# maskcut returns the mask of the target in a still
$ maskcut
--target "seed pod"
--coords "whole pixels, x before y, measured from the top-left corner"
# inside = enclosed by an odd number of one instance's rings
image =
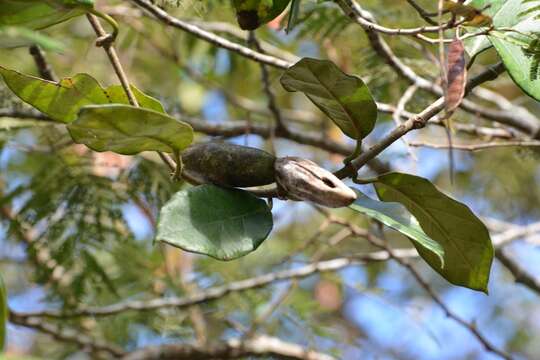
[[[247,187],[267,185],[275,181],[274,173],[275,175],[274,164],[276,158],[271,154],[259,149],[220,142],[209,142],[192,145],[182,153],[183,170],[189,175],[207,182],[226,187]]]
[[[330,172],[320,167],[312,161],[295,157],[286,157],[284,158],[278,158],[275,163],[276,175],[276,182],[288,198],[300,201],[309,201],[323,206],[335,208],[349,206],[356,198],[356,193]]]

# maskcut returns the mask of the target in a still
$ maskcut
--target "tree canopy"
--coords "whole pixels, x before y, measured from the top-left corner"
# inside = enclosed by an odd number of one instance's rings
[[[489,358],[535,358],[538,353],[538,325],[540,210],[540,0],[423,1],[419,0],[178,0],[6,0],[0,4],[0,344],[7,358],[23,358],[230,359],[237,358],[337,359],[376,358],[420,359]]]

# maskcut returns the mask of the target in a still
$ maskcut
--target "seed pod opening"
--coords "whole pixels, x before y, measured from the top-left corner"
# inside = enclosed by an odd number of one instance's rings
[[[301,201],[309,201],[323,206],[335,208],[349,206],[356,198],[356,193],[344,183],[330,172],[320,167],[312,161],[296,157],[285,157],[277,159],[275,163],[276,173],[276,181],[278,185],[285,193],[288,198]]]

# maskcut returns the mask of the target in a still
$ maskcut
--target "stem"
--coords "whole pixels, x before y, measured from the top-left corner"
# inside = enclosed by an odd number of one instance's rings
[[[103,43],[103,47],[113,67],[116,74],[119,79],[128,99],[129,103],[135,107],[139,107],[139,104],[132,91],[129,84],[129,81],[123,69],[115,49],[110,41]],[[95,32],[98,37],[102,38],[107,35],[96,16],[92,14],[86,14],[87,17]]]
[[[114,42],[118,35],[119,31],[119,27],[117,21],[109,15],[98,11],[94,9],[89,9],[89,13],[103,19],[104,20],[113,28],[113,31],[111,35],[110,33],[110,39],[106,40],[111,43]],[[99,35],[101,36],[105,36],[108,34],[103,34],[105,35]]]

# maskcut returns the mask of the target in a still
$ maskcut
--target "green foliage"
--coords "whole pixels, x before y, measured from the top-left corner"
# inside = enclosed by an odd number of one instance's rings
[[[65,46],[63,43],[48,36],[24,27],[12,26],[0,26],[0,48],[11,48],[27,46],[36,44],[46,50],[56,51],[59,52],[65,50]]]
[[[74,121],[81,107],[93,104],[105,104],[109,103],[107,95],[97,81],[89,75],[85,74],[78,74],[71,78],[65,78],[56,83],[20,73],[16,71],[0,67],[0,72],[9,88],[20,98],[56,121],[67,123]]]
[[[433,252],[414,244],[422,258],[433,268],[451,283],[487,292],[487,288],[494,251],[487,228],[472,212],[468,207],[447,196],[441,192],[429,181],[423,178],[404,173],[391,173],[377,177],[375,184],[378,196],[384,202],[398,202],[404,205],[417,220],[425,233],[442,247],[444,251],[444,266]]]
[[[445,267],[444,260],[444,250],[442,246],[434,240],[429,237],[421,228],[416,218],[410,214],[404,206],[398,203],[388,202],[382,202],[376,201],[357,191],[358,199],[349,207],[352,209],[375,219],[408,237],[417,247],[421,247],[425,253],[429,252],[438,258],[439,262],[435,268],[440,269]]]
[[[273,225],[271,212],[265,202],[242,190],[225,189],[210,185],[202,185],[179,192],[161,209],[157,232],[156,239],[185,250],[208,255],[220,260],[231,260],[244,255],[253,251],[268,237]]]
[[[516,0],[501,1],[497,0],[474,0],[470,3],[479,9],[489,6],[489,10],[493,15],[493,25],[496,31],[492,31],[487,37],[498,53],[514,82],[526,93],[537,100],[540,100],[540,81],[536,76],[540,56],[535,42],[536,36],[526,35],[540,32],[540,22],[535,17],[535,5],[531,6],[532,1]],[[486,49],[485,37],[481,36],[469,43],[468,52],[473,56]]]
[[[56,83],[10,70],[0,66],[0,73],[8,86],[18,97],[58,122],[70,123],[75,120],[80,109],[86,105],[109,104],[117,103],[122,104],[128,104],[129,102],[125,93],[120,85],[114,85],[105,89],[91,76],[87,74],[78,74],[73,77],[65,78]],[[155,99],[143,93],[131,84],[131,88],[141,107],[164,113],[162,105]]]
[[[373,130],[377,117],[377,106],[368,88],[360,78],[343,73],[335,64],[330,61],[305,58],[286,70],[280,81],[284,88],[289,92],[301,91],[349,137],[360,140],[367,136]]]
[[[180,151],[190,145],[193,139],[193,131],[190,125],[179,121],[165,114],[143,108],[139,108],[128,105],[112,104],[108,105],[87,106],[82,108],[77,119],[67,126],[70,133],[75,142],[84,144],[96,151],[111,151],[121,154],[130,155],[145,151],[159,151],[172,153]]]
[[[0,10],[0,26],[23,26],[32,29],[42,29],[65,21],[77,16],[83,15],[93,9],[94,4],[94,0],[3,0]]]

